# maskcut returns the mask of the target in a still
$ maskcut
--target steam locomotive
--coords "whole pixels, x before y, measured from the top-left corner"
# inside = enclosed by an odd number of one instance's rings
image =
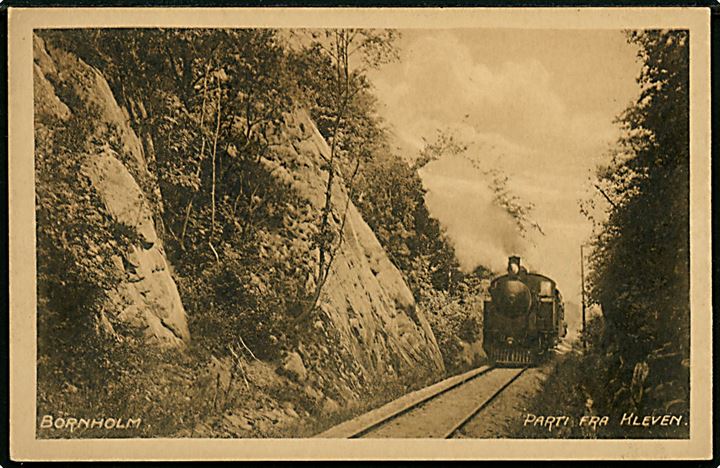
[[[510,256],[508,262],[508,273],[494,278],[491,282],[484,303],[483,346],[489,359],[497,365],[535,365],[542,360],[567,333],[567,325],[564,320],[564,306],[562,297],[553,280],[543,275],[528,272],[520,263],[520,257]]]

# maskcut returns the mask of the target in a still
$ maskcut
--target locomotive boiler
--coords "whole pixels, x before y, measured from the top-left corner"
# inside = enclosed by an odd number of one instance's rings
[[[487,297],[484,301],[483,346],[489,359],[497,365],[535,365],[555,347],[561,337],[565,336],[567,328],[564,318],[564,307],[562,297],[553,279],[543,275],[529,272],[521,265],[519,256],[511,256],[508,262],[508,273],[494,278],[490,284]]]

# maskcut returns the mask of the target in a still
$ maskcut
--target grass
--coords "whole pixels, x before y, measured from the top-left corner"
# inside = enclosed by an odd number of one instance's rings
[[[311,414],[309,418],[300,422],[295,426],[287,428],[282,436],[287,437],[311,437],[348,420],[377,408],[406,394],[432,384],[439,379],[433,379],[424,374],[419,374],[412,378],[408,377],[406,381],[412,383],[408,384],[398,380],[388,380],[378,379],[363,392],[368,397],[340,408],[338,412],[328,413],[321,411]]]
[[[37,437],[41,439],[54,438],[138,438],[173,437],[310,437],[346,420],[380,406],[409,392],[430,384],[442,377],[434,378],[423,372],[403,375],[403,380],[379,378],[367,385],[362,394],[367,397],[343,405],[335,412],[325,412],[321,401],[313,401],[303,391],[303,385],[276,374],[273,364],[259,361],[245,362],[243,376],[236,370],[229,383],[226,378],[222,383],[210,369],[211,357],[205,350],[193,347],[185,352],[140,349],[115,356],[114,362],[104,363],[112,367],[110,371],[99,366],[90,374],[96,377],[85,381],[77,376],[71,379],[56,366],[44,362],[38,375]],[[129,429],[81,428],[40,428],[46,414],[54,419],[141,418],[142,424]],[[223,416],[230,414],[245,414],[256,423],[251,431],[238,433],[224,425]],[[290,402],[299,416],[276,426],[261,421],[268,412],[285,407]],[[139,364],[127,367],[128,362]]]
[[[531,424],[518,427],[512,438],[611,439],[680,438],[688,438],[688,425],[672,426],[635,427],[621,424],[624,414],[632,412],[636,414],[662,416],[662,412],[647,410],[643,412],[632,406],[614,403],[613,395],[608,395],[609,389],[608,382],[614,374],[614,361],[611,355],[604,355],[592,349],[582,353],[579,344],[575,344],[573,351],[565,355],[558,356],[540,390],[530,403],[527,413],[539,416],[569,416],[568,424],[557,426],[550,430],[546,424]],[[602,417],[607,417],[606,424],[601,423]],[[592,417],[596,417],[594,425]]]

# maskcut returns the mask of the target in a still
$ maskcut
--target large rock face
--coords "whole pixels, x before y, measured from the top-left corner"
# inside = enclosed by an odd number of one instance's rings
[[[331,224],[336,228],[342,223],[345,211],[344,240],[336,256],[317,309],[298,330],[298,346],[284,356],[279,368],[322,407],[335,408],[357,399],[373,385],[377,391],[392,380],[411,384],[442,375],[444,368],[440,351],[424,312],[418,308],[400,272],[391,262],[379,242],[354,205],[349,201],[343,177],[339,174],[333,187]],[[124,275],[125,281],[110,293],[112,303],[100,321],[110,332],[118,322],[144,331],[148,342],[171,346],[182,346],[189,338],[185,312],[154,225],[148,198],[160,196],[144,180],[149,177],[142,143],[129,124],[130,116],[115,100],[106,80],[98,71],[71,54],[46,44],[35,37],[35,79],[36,139],[48,137],[59,127],[49,124],[81,115],[89,126],[85,151],[76,157],[82,158],[82,175],[102,202],[104,212],[115,221],[131,228],[137,241],[109,264],[98,264],[98,268],[112,268]],[[261,160],[280,184],[288,185],[307,205],[287,208],[286,218],[291,222],[292,239],[269,233],[262,234],[258,249],[274,249],[285,252],[289,262],[317,267],[317,251],[311,252],[313,234],[317,232],[323,205],[328,172],[323,163],[331,151],[306,112],[297,111],[286,114],[286,122],[270,132],[270,150]],[[311,276],[306,287],[309,292],[315,287]]]
[[[127,249],[124,254],[107,260],[99,259],[98,269],[115,269],[125,280],[115,290],[107,292],[111,302],[105,306],[99,322],[107,332],[115,333],[113,324],[122,323],[142,332],[148,343],[164,346],[183,346],[190,337],[183,306],[175,283],[170,274],[162,243],[156,232],[149,202],[137,179],[149,176],[142,145],[129,123],[129,116],[116,102],[108,84],[99,72],[74,56],[63,51],[46,45],[40,38],[34,36],[34,85],[36,142],[39,138],[56,138],[63,127],[50,123],[68,121],[74,113],[81,115],[86,127],[84,137],[88,144],[76,156],[82,159],[82,175],[90,181],[90,186],[100,199],[106,214],[116,222],[125,226],[138,241]],[[93,115],[87,115],[90,109]]]
[[[332,188],[333,213],[331,222],[337,227],[341,224],[347,206],[348,211],[344,230],[344,240],[336,256],[319,302],[319,313],[314,319],[313,331],[305,338],[299,349],[304,361],[315,369],[318,388],[334,387],[334,396],[349,401],[361,391],[365,382],[390,377],[406,380],[416,374],[437,375],[444,371],[441,354],[432,331],[423,311],[419,309],[399,270],[393,265],[372,231],[348,197],[341,174]],[[286,116],[285,123],[271,135],[272,151],[263,161],[279,181],[289,185],[308,202],[312,214],[298,230],[312,232],[318,224],[325,199],[327,172],[323,167],[323,160],[329,159],[330,149],[305,111],[298,111]],[[333,365],[336,379],[331,385],[322,377],[331,373]]]

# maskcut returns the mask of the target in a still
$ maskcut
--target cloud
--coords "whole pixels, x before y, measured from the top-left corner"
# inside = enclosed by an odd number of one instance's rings
[[[613,62],[611,53],[601,61],[583,55],[585,49],[570,45],[576,39],[596,50],[606,50],[609,43],[632,59],[634,51],[615,47],[621,37],[569,31],[555,38],[563,43],[562,52],[547,51],[541,42],[532,42],[528,31],[522,47],[512,48],[503,40],[477,48],[478,41],[498,35],[435,30],[410,33],[401,45],[401,61],[384,68],[371,77],[375,85],[381,113],[393,130],[396,145],[405,157],[414,160],[426,140],[433,140],[438,129],[451,131],[462,141],[470,144],[467,154],[482,168],[497,168],[509,175],[511,192],[536,205],[534,217],[545,229],[547,236],[534,235],[527,239],[520,238],[509,215],[494,204],[487,177],[462,158],[449,158],[431,163],[420,172],[427,190],[426,201],[431,214],[441,222],[453,243],[463,269],[472,270],[478,263],[503,272],[509,253],[522,255],[526,264],[572,287],[571,297],[579,296],[577,250],[589,231],[589,223],[580,215],[577,202],[586,192],[587,176],[619,133],[612,122],[616,112],[607,104],[608,100],[627,102],[636,71],[627,66],[627,56]],[[604,76],[613,76],[612,83],[605,83]],[[492,49],[492,60],[485,60]]]
[[[578,114],[569,111],[561,95],[553,86],[553,76],[542,63],[534,59],[519,61],[508,60],[498,66],[491,68],[482,62],[482,57],[474,57],[469,48],[450,32],[441,32],[421,37],[409,45],[403,54],[401,63],[392,75],[378,75],[374,80],[378,96],[385,103],[388,120],[401,130],[398,134],[410,148],[418,149],[422,144],[421,135],[435,125],[446,126],[452,123],[476,129],[484,134],[494,134],[525,148],[554,150],[562,145],[564,151],[581,150],[603,141],[615,130],[606,117],[593,112]]]

